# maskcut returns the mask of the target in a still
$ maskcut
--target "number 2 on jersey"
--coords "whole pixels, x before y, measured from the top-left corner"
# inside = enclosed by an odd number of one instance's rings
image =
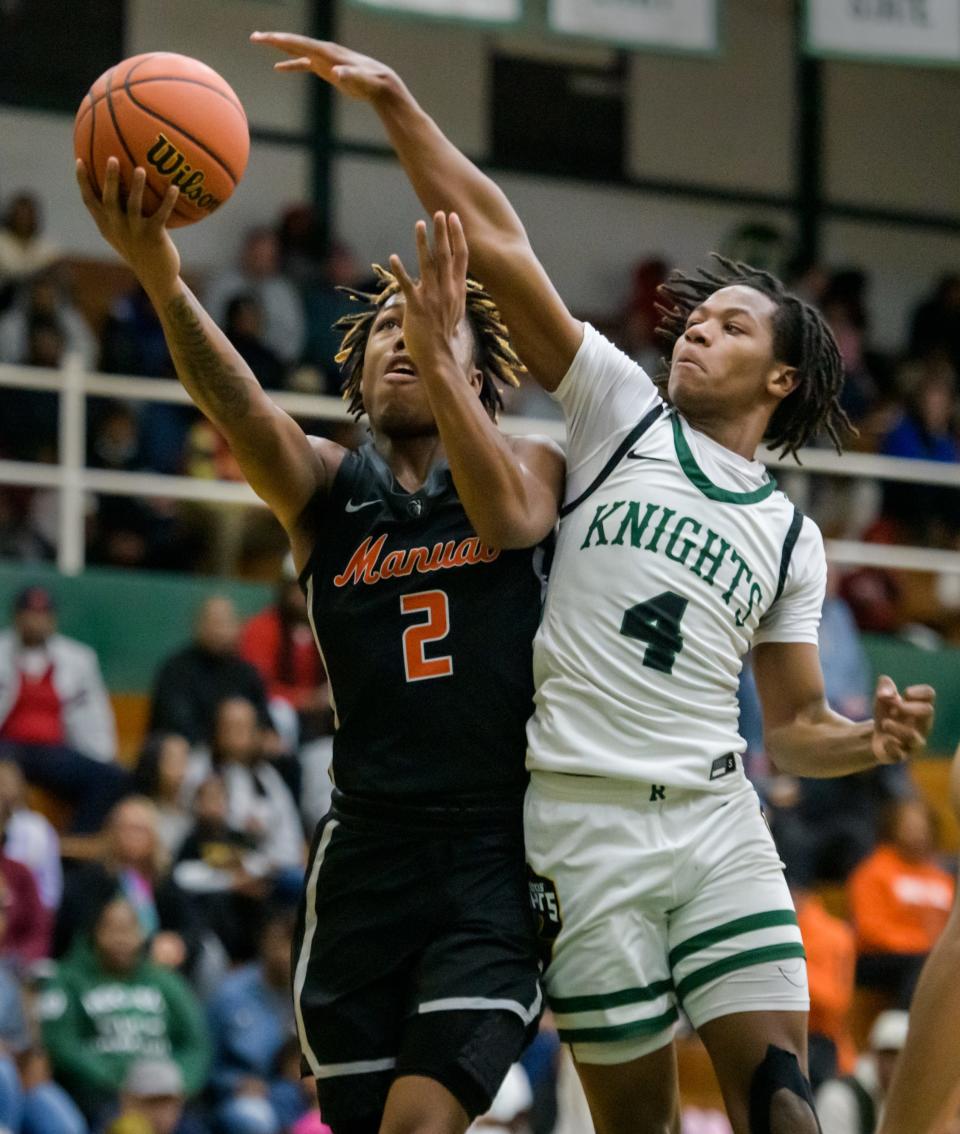
[[[402,638],[404,666],[407,681],[411,682],[447,676],[453,674],[453,658],[449,655],[427,658],[425,652],[426,644],[443,640],[449,633],[449,605],[447,593],[438,589],[400,596],[401,614],[426,613],[427,619],[405,629]]]
[[[657,596],[628,608],[624,613],[620,629],[622,635],[649,643],[642,657],[642,665],[670,675],[684,640],[679,626],[689,600],[671,591],[665,591]]]

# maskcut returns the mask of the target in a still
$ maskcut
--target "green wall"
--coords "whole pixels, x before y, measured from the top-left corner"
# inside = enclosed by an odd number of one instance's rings
[[[115,692],[147,691],[157,664],[189,639],[194,615],[204,599],[213,594],[229,594],[243,615],[250,615],[271,601],[273,588],[268,585],[205,577],[91,568],[77,578],[63,577],[51,566],[0,563],[0,625],[6,625],[13,595],[32,582],[47,585],[58,599],[61,631],[96,648],[108,686]],[[930,747],[933,752],[951,753],[960,741],[960,649],[925,650],[901,640],[870,634],[863,639],[875,673],[886,672],[901,686],[926,682],[938,689],[937,719]]]
[[[243,616],[256,612],[271,601],[274,589],[270,586],[215,578],[112,569],[90,568],[78,577],[62,576],[51,566],[4,563],[0,563],[0,625],[8,625],[10,607],[17,592],[34,582],[47,586],[57,599],[60,631],[90,645],[97,651],[107,684],[114,692],[140,692],[149,689],[155,669],[168,655],[188,641],[196,612],[204,599],[216,593],[230,596]]]

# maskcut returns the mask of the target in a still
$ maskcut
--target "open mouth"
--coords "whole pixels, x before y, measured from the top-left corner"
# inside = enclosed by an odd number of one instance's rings
[[[391,365],[385,376],[387,378],[400,381],[407,380],[414,380],[417,376],[416,371],[412,364],[402,360],[400,360]]]

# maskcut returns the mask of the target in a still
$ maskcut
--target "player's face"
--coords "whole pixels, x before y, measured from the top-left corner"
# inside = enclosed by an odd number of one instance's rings
[[[685,331],[677,340],[673,349],[668,386],[669,399],[682,412],[696,418],[714,414],[727,418],[752,409],[765,398],[791,392],[793,371],[774,357],[773,323],[777,308],[773,300],[751,287],[737,285],[719,289],[689,315]]]
[[[363,403],[374,429],[392,437],[411,437],[436,434],[436,425],[426,392],[406,348],[403,335],[404,300],[395,296],[386,303],[374,319],[364,354],[361,388]],[[465,381],[472,381],[479,388],[475,378],[479,373],[473,365],[473,338],[465,319],[454,342],[455,356],[463,370]]]

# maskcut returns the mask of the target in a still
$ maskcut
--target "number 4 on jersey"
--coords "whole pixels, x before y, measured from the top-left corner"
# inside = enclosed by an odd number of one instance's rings
[[[688,600],[673,592],[667,591],[629,608],[624,613],[620,629],[622,635],[648,643],[642,659],[642,665],[670,675],[684,641],[680,626]]]

